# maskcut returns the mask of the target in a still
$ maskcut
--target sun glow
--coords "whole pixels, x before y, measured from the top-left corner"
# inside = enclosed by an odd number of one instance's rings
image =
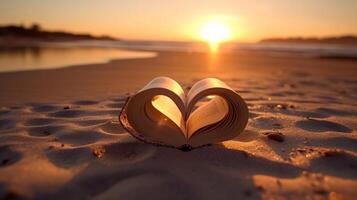
[[[223,23],[215,21],[216,22],[211,22],[207,24],[203,27],[201,31],[201,35],[202,39],[209,43],[211,51],[215,52],[216,51],[218,50],[219,44],[230,39],[231,35],[231,33],[229,27]]]

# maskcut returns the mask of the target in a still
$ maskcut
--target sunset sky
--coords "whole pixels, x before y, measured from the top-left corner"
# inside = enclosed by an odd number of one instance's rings
[[[0,24],[12,24],[12,23],[29,25],[33,22],[37,22],[47,29],[89,33],[100,35],[104,34],[126,39],[171,40],[198,40],[202,39],[199,33],[203,26],[211,21],[218,21],[226,25],[231,31],[231,40],[250,42],[269,37],[312,36],[327,36],[345,34],[357,34],[357,0],[301,0],[297,1],[277,0],[256,0],[252,1],[244,0],[169,0],[132,0],[128,1],[118,0],[0,0]]]

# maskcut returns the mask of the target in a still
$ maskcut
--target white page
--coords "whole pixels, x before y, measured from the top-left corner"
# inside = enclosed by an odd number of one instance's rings
[[[186,132],[185,124],[184,121],[183,116],[181,112],[175,103],[172,99],[166,96],[162,95],[158,95],[153,98],[152,102],[151,102],[154,107],[155,108],[163,114],[169,119],[174,122],[177,126],[181,128],[184,133]],[[164,118],[163,120],[165,121],[168,119]]]
[[[138,92],[138,93],[142,92],[146,90],[155,89],[166,89],[172,92],[178,96],[184,104],[186,100],[186,96],[183,89],[182,88],[177,82],[170,78],[166,77],[157,77],[150,82]],[[177,101],[176,103],[178,103]]]
[[[222,97],[216,96],[214,98],[207,102],[206,102],[195,110],[193,113],[191,113],[188,119],[186,124],[187,130],[187,134],[188,138],[189,138],[199,129],[204,127],[218,122],[222,120],[227,114],[229,110],[228,111],[228,106],[226,102]]]
[[[169,144],[177,147],[187,143],[186,135],[183,130],[185,128],[178,122],[183,118],[185,111],[185,106],[184,102],[185,98],[184,92],[179,84],[175,81],[167,77],[157,77],[149,83],[137,93],[131,97],[127,104],[127,120],[130,125],[136,129],[131,133],[139,138],[144,138],[145,141],[157,144]],[[162,111],[164,107],[167,111]]]

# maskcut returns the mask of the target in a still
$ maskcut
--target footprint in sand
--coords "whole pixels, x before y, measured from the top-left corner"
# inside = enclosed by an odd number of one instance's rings
[[[357,115],[357,113],[355,112],[341,110],[335,109],[327,108],[321,107],[323,108],[317,108],[315,111],[315,112],[331,116],[353,116]]]
[[[55,122],[58,122],[59,120],[51,118],[35,118],[27,120],[24,124],[26,126],[39,126],[51,124]]]
[[[32,110],[35,112],[50,112],[62,109],[63,108],[59,106],[49,105],[44,104],[40,105],[36,105],[32,107]]]
[[[257,117],[253,119],[251,125],[254,127],[267,130],[276,129],[280,129],[284,128],[284,125],[283,125],[281,120],[273,117]]]
[[[106,105],[106,107],[113,108],[122,108],[125,104],[125,102],[118,102],[114,103],[110,103]]]
[[[104,131],[105,133],[112,134],[122,134],[126,133],[126,130],[124,130],[120,123],[117,121],[118,122],[111,121],[109,121],[104,124],[100,126],[100,130]]]
[[[69,109],[65,109],[67,110],[63,110],[55,112],[49,114],[49,116],[53,117],[64,118],[76,118],[81,117],[96,116],[100,116],[107,115],[114,116],[119,115],[119,111],[115,109],[107,110],[87,110]]]
[[[22,156],[20,153],[12,149],[11,146],[0,146],[0,167],[5,167],[13,164],[20,160]]]
[[[350,179],[356,179],[357,177],[357,157],[344,151],[333,150],[329,150],[324,152],[323,151],[322,155],[312,160],[309,168],[314,171],[321,173],[328,174],[333,175],[331,176],[344,177]]]
[[[78,146],[90,144],[94,143],[100,140],[104,140],[107,136],[109,140],[108,135],[103,134],[98,131],[90,129],[76,129],[72,128],[71,130],[62,131],[61,134],[57,135],[58,141],[65,144],[69,144],[74,146]]]
[[[100,103],[98,101],[88,100],[81,100],[73,102],[73,104],[78,105],[94,105]]]
[[[46,137],[52,135],[53,135],[65,129],[65,127],[64,126],[52,125],[54,126],[49,125],[45,125],[47,126],[33,127],[29,128],[27,131],[30,136],[42,137]]]
[[[74,109],[72,110],[63,110],[52,113],[51,113],[48,115],[52,117],[67,118],[74,118],[83,116],[87,115],[86,111],[78,110],[74,110]]]
[[[51,162],[55,165],[62,168],[69,168],[74,167],[85,164],[86,163],[90,161],[95,159],[90,148],[88,147],[82,147],[78,148],[73,148],[65,149],[61,148],[57,149],[53,149],[47,152],[47,156],[50,162]]]
[[[325,120],[309,119],[305,120],[303,120],[296,122],[296,126],[302,129],[313,132],[324,132],[331,131],[347,133],[351,133],[352,131],[353,130],[343,125]]]
[[[77,125],[85,127],[91,126],[95,126],[102,125],[108,121],[109,120],[103,119],[89,119],[87,120],[82,120],[75,122]]]

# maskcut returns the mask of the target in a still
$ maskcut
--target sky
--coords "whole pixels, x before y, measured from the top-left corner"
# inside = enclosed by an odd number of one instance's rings
[[[209,21],[218,21],[229,27],[231,34],[231,40],[235,41],[252,42],[265,38],[278,37],[292,37],[296,36],[311,37],[321,37],[348,34],[357,34],[357,0],[351,0],[229,0],[118,0],[0,0],[0,24],[21,24],[28,25],[34,22],[39,23],[44,29],[61,30],[99,35],[108,35],[124,39],[155,40],[201,40],[200,31]]]

